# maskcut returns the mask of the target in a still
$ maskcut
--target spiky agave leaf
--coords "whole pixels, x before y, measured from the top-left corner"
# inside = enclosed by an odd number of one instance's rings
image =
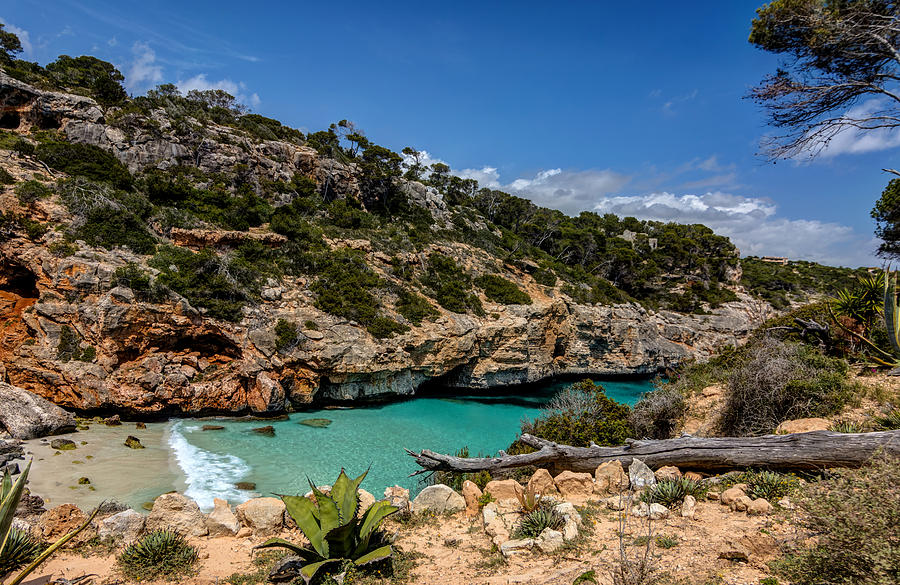
[[[43,544],[31,536],[28,532],[12,527],[0,553],[0,576],[4,575],[25,565],[35,560],[44,548]]]

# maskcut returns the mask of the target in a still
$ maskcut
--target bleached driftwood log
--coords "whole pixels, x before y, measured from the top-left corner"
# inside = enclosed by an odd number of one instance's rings
[[[618,459],[626,468],[635,457],[654,468],[670,465],[689,470],[714,471],[755,467],[788,470],[811,470],[836,467],[859,467],[880,451],[900,457],[900,430],[864,433],[840,433],[825,431],[754,437],[714,438],[686,437],[664,440],[632,440],[620,447],[576,447],[557,444],[525,433],[519,440],[539,450],[532,453],[482,458],[463,458],[424,450],[420,452],[407,451],[422,468],[415,474],[434,471],[449,471],[466,473],[482,471],[498,472],[529,465],[591,473],[602,463]]]

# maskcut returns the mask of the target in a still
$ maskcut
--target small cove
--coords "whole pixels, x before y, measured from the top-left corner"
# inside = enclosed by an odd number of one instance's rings
[[[466,445],[472,455],[494,453],[508,446],[516,437],[522,417],[533,418],[550,398],[572,382],[555,382],[532,387],[520,394],[432,395],[349,408],[325,408],[293,413],[285,420],[273,421],[237,419],[174,419],[168,422],[150,423],[138,431],[131,422],[115,428],[93,423],[91,429],[67,436],[77,443],[88,443],[55,455],[46,442],[30,441],[28,447],[35,457],[30,488],[54,505],[68,501],[87,508],[112,497],[137,509],[163,492],[178,490],[195,499],[205,509],[211,508],[213,497],[224,498],[234,504],[254,496],[278,493],[305,493],[309,488],[306,477],[318,484],[330,484],[343,465],[352,477],[370,469],[363,487],[379,497],[386,486],[398,484],[416,492],[422,487],[418,479],[408,476],[418,468],[403,448],[453,452]],[[602,381],[610,397],[630,405],[652,387],[649,380]],[[146,449],[132,450],[122,444],[127,434],[138,436]],[[235,482],[253,482],[256,487],[251,491],[237,490]],[[300,423],[307,419],[328,419],[327,427]],[[252,429],[272,425],[274,437],[256,433]],[[90,477],[91,486],[78,485],[79,477]],[[217,425],[225,428],[204,431],[202,425]]]

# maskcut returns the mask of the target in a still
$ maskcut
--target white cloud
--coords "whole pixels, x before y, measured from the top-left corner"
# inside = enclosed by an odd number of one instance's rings
[[[128,66],[126,70],[125,81],[127,88],[133,92],[148,88],[159,83],[163,80],[162,66],[156,62],[156,55],[152,48],[146,43],[142,42],[135,42],[132,47],[132,51],[134,58]]]
[[[850,126],[845,126],[823,143],[813,147],[812,152],[826,158],[830,158],[843,154],[859,154],[889,149],[900,146],[900,129],[892,128],[881,128],[866,130]],[[873,99],[852,108],[843,116],[844,120],[858,120],[879,115],[883,113],[881,100]]]
[[[257,93],[247,93],[247,86],[242,82],[235,82],[227,78],[217,81],[212,81],[208,80],[206,74],[202,73],[183,81],[180,81],[176,84],[181,91],[185,93],[192,90],[204,91],[214,89],[220,89],[225,91],[235,97],[238,102],[248,105],[254,108],[258,107],[261,101]]]
[[[772,255],[847,266],[876,265],[880,263],[873,257],[878,241],[857,233],[851,227],[832,222],[823,222],[815,220],[794,220],[776,216],[777,206],[768,200],[718,192],[695,195],[691,194],[679,195],[662,192],[635,196],[614,196],[600,198],[593,209],[599,213],[613,213],[620,216],[632,216],[642,219],[683,223],[702,223],[722,235],[728,236],[744,255]]]
[[[0,23],[4,24],[7,31],[16,35],[19,39],[23,50],[23,54],[27,57],[32,57],[34,52],[34,47],[30,39],[30,35],[28,31],[9,23],[0,17]]]

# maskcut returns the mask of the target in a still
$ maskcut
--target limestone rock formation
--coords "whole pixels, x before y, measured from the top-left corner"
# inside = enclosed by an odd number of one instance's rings
[[[148,532],[160,529],[167,529],[176,531],[189,536],[205,536],[209,532],[206,525],[206,519],[196,502],[186,496],[176,493],[168,493],[160,496],[156,499],[146,521],[146,528]]]
[[[411,511],[414,513],[429,512],[437,514],[448,512],[455,512],[465,509],[466,505],[465,499],[459,494],[446,485],[438,484],[424,488],[413,501],[411,505]]]
[[[75,431],[75,420],[73,415],[42,397],[21,388],[0,382],[0,421],[13,438],[23,440]]]

